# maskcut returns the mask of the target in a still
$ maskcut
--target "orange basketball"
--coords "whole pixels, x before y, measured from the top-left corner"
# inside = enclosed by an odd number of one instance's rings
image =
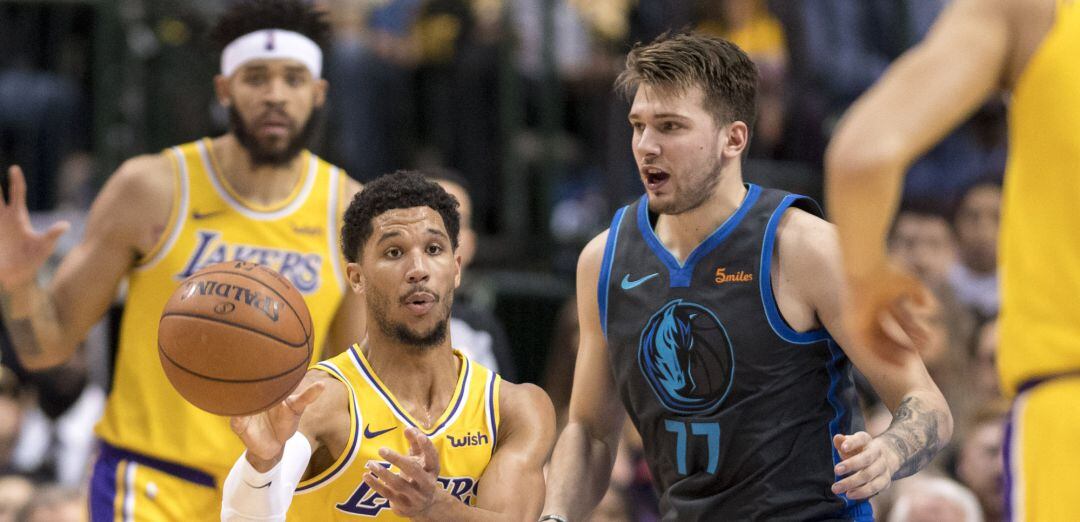
[[[269,268],[251,263],[233,261],[208,266],[184,280],[167,302],[160,318],[158,340],[159,356],[166,375],[177,391],[192,404],[210,413],[233,416],[254,414],[270,407],[285,399],[300,382],[311,360],[313,347],[313,333],[310,315],[302,296],[284,277]]]

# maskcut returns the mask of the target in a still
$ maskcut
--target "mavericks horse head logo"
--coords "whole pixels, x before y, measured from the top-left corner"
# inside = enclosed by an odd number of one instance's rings
[[[682,414],[707,414],[713,412],[725,398],[731,387],[734,367],[733,353],[730,341],[721,323],[709,309],[697,304],[677,299],[664,305],[649,319],[641,333],[638,357],[639,364],[644,376],[663,405],[671,411]]]

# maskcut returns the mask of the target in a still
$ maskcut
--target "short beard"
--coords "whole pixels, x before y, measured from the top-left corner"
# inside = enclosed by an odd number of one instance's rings
[[[453,299],[452,293],[444,297],[448,302],[445,307],[446,317],[439,321],[431,331],[423,335],[412,331],[402,323],[393,323],[388,317],[389,299],[376,292],[369,292],[366,303],[372,312],[374,320],[382,333],[406,346],[412,347],[421,352],[429,350],[438,346],[445,341],[448,333],[448,326]]]
[[[322,108],[315,108],[299,132],[290,139],[285,148],[278,151],[265,148],[248,128],[233,104],[228,107],[230,130],[248,153],[254,166],[267,166],[276,167],[285,165],[292,161],[306,146],[314,132],[321,115]]]
[[[699,186],[691,187],[685,190],[686,198],[676,200],[666,205],[661,205],[650,198],[648,202],[649,211],[655,214],[676,215],[695,210],[705,203],[714,193],[720,181],[720,166],[718,161],[716,166]]]

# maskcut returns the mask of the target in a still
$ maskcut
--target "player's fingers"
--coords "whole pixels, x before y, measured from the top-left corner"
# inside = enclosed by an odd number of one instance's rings
[[[362,477],[363,482],[367,484],[371,489],[391,503],[391,507],[395,503],[401,502],[402,500],[399,494],[388,485],[378,476],[373,472],[370,464],[367,466],[368,472],[364,473]]]
[[[867,468],[872,464],[876,457],[869,452],[860,452],[842,461],[835,466],[834,471],[836,475],[842,476]]]
[[[842,453],[852,454],[856,453],[869,444],[872,438],[866,431],[861,431],[851,435],[846,436],[839,449]]]
[[[410,492],[414,492],[415,488],[410,482],[389,469],[377,463],[369,461],[366,465],[369,474],[380,483],[383,488],[391,492],[391,495],[382,494],[385,498],[394,502],[411,504],[413,499],[410,496]]]
[[[887,487],[890,481],[887,477],[879,476],[869,482],[857,488],[853,489],[847,493],[847,497],[852,500],[868,499],[879,493]]]
[[[864,485],[874,478],[872,474],[866,469],[861,469],[841,480],[834,483],[831,489],[836,494],[844,494]]]
[[[297,415],[302,414],[306,407],[316,400],[323,390],[325,386],[320,382],[316,382],[297,393],[292,394],[286,399],[286,403],[290,410]]]
[[[51,246],[55,244],[70,228],[70,223],[66,221],[61,221],[54,224],[43,234],[50,247],[51,252]]]
[[[930,338],[930,330],[927,320],[926,310],[917,310],[915,306],[910,299],[905,298],[893,302],[890,308],[890,314],[910,340],[915,347],[924,347]]]
[[[387,448],[380,448],[379,455],[395,466],[399,468],[404,475],[415,481],[420,481],[426,474],[425,470],[418,461],[417,458],[405,456],[395,452]]]
[[[439,460],[437,452],[433,443],[421,432],[417,429],[409,427],[406,431],[406,436],[409,440],[412,454],[421,456],[423,459],[423,464],[424,470],[437,475],[439,470]]]
[[[250,416],[241,416],[237,417],[230,417],[230,425],[234,433],[240,434],[245,431],[250,421]]]
[[[842,434],[835,434],[832,440],[834,448],[839,452],[841,448],[842,443],[846,440],[846,436]]]
[[[21,212],[26,210],[25,197],[26,199],[26,187],[25,178],[20,167],[16,165],[9,168],[9,188],[10,192],[9,199],[9,205],[16,211]]]

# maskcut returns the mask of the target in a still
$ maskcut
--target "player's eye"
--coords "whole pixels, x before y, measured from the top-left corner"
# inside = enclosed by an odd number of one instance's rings
[[[426,250],[429,255],[437,255],[443,252],[443,248],[441,245],[433,243],[428,246]]]
[[[265,74],[259,73],[249,73],[244,78],[244,82],[250,85],[260,85],[266,82],[267,78]]]
[[[297,87],[302,86],[305,82],[305,76],[301,74],[291,74],[286,77],[286,81],[290,87]]]
[[[631,122],[631,126],[635,132],[641,132],[643,131],[645,126],[643,123],[639,122]]]
[[[386,250],[384,254],[387,258],[396,259],[402,256],[402,249],[395,247],[391,247]]]
[[[667,131],[672,131],[681,128],[680,124],[673,122],[666,122],[661,125],[662,130]]]

